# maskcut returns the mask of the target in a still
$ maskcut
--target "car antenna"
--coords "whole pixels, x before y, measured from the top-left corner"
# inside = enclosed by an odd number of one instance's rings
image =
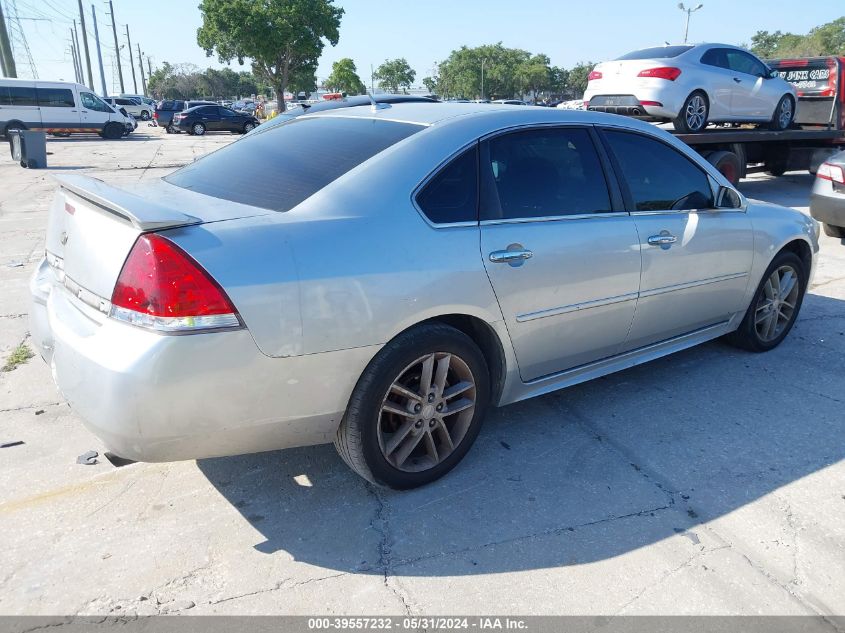
[[[369,91],[366,93],[371,103],[371,110],[374,112],[381,109],[385,109],[391,107],[386,103],[380,103],[375,100],[372,94]]]

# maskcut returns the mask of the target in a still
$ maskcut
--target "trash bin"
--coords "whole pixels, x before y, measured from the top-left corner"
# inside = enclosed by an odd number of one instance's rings
[[[9,137],[10,149],[12,159],[19,162],[22,167],[27,168],[47,168],[46,141],[46,133],[26,130],[9,130]]]

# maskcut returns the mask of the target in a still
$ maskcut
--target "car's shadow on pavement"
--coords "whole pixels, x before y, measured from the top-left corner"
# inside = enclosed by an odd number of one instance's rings
[[[722,516],[845,458],[845,373],[840,369],[845,345],[845,302],[810,294],[795,329],[779,348],[767,354],[745,354],[718,341],[607,377],[498,410],[492,410],[475,446],[454,472],[428,487],[404,493],[377,489],[350,472],[330,445],[197,462],[201,470],[218,490],[263,537],[254,547],[264,553],[286,552],[297,560],[334,570],[407,575],[462,575],[564,566],[611,558],[683,532],[693,540],[698,525]]]

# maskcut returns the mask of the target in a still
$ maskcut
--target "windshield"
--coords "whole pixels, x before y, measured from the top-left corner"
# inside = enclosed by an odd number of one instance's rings
[[[349,171],[398,142],[423,129],[420,125],[364,118],[318,117],[294,118],[282,125],[260,127],[253,133],[171,174],[164,179],[173,185],[225,200],[278,211],[288,211]]]
[[[657,59],[674,58],[692,49],[692,46],[667,46],[663,47],[657,47],[638,50],[619,57],[616,61],[630,60]]]

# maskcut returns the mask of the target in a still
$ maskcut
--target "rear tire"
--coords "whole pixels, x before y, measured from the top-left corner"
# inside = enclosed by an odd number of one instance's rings
[[[716,167],[719,172],[734,186],[739,183],[742,167],[739,158],[735,153],[727,151],[715,151],[708,154],[706,160]]]
[[[823,223],[823,229],[825,234],[830,237],[839,238],[845,238],[845,227],[836,226],[827,223]]]
[[[191,135],[202,136],[206,133],[206,128],[202,123],[198,123],[191,126]]]
[[[350,468],[365,479],[375,484],[396,489],[410,489],[435,481],[456,466],[467,452],[478,435],[490,397],[490,382],[488,366],[482,352],[466,334],[444,324],[431,323],[418,326],[398,336],[381,350],[365,369],[354,390],[334,440],[337,451]],[[449,414],[450,407],[458,410]]]
[[[703,131],[706,127],[708,123],[709,111],[709,102],[706,93],[700,90],[696,90],[687,97],[678,115],[672,122],[676,131],[683,133],[697,133]]]
[[[738,329],[725,337],[727,342],[737,347],[754,352],[765,352],[777,347],[791,330],[799,313],[806,290],[808,273],[802,260],[792,252],[782,250],[769,265],[759,284],[749,307]],[[794,285],[788,289],[786,287],[794,278]],[[776,275],[778,279],[773,283]],[[791,271],[791,277],[787,277]]]
[[[28,130],[27,126],[23,123],[19,121],[14,120],[9,122],[6,126],[4,130],[4,137],[9,138],[11,132],[15,130]]]
[[[775,109],[769,124],[769,129],[777,131],[782,131],[787,129],[791,126],[795,116],[795,103],[792,96],[787,94],[780,99]]]

